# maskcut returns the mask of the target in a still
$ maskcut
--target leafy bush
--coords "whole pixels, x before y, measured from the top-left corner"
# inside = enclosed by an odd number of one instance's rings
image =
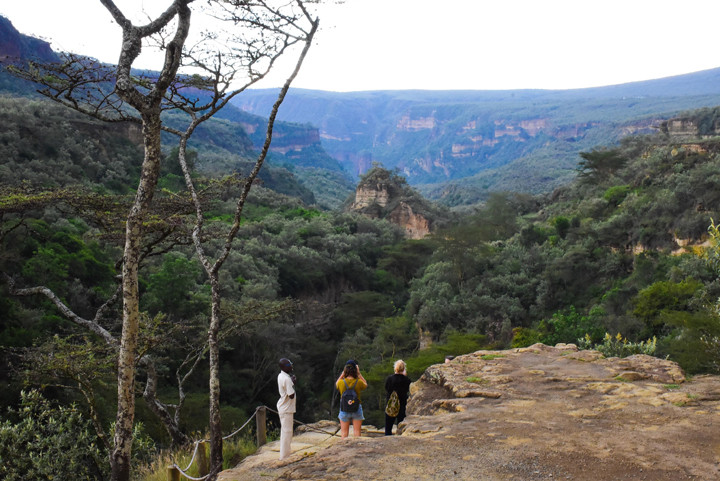
[[[555,228],[558,236],[564,239],[571,225],[571,221],[566,217],[562,216],[558,216],[552,219],[551,223]]]
[[[99,442],[89,419],[73,405],[69,406],[54,406],[37,391],[21,392],[21,404],[18,411],[10,411],[10,415],[18,418],[17,422],[6,420],[0,424],[0,478],[8,481],[38,479],[69,480],[83,479],[88,480],[100,480],[109,479],[109,464],[106,450]]]
[[[511,348],[518,348],[527,347],[537,343],[541,342],[541,338],[542,334],[538,330],[527,328],[518,327],[513,329],[513,337],[511,343]]]
[[[602,329],[600,326],[600,320],[605,313],[601,308],[596,307],[591,310],[588,316],[584,316],[576,312],[575,307],[571,306],[566,312],[556,312],[549,321],[545,321],[540,325],[546,329],[541,329],[541,337],[540,342],[549,345],[554,345],[560,343],[572,343],[584,334],[589,335],[591,339],[596,340],[602,336]]]
[[[634,300],[634,315],[645,322],[647,333],[651,335],[666,335],[671,331],[672,325],[677,323],[674,318],[688,316],[693,310],[691,305],[694,296],[702,287],[702,283],[692,278],[687,278],[680,282],[660,281],[653,284],[640,291]]]
[[[611,204],[615,206],[621,203],[631,190],[630,186],[624,185],[619,185],[608,188],[603,195],[603,198]]]
[[[599,351],[606,357],[626,357],[637,354],[655,355],[657,339],[654,337],[645,341],[635,342],[630,342],[619,333],[614,337],[607,332],[602,342],[598,344],[593,344],[592,338],[588,335],[577,340],[577,344],[580,349],[593,349]]]

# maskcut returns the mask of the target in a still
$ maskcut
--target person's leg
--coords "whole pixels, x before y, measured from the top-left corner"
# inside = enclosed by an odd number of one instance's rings
[[[390,415],[385,414],[385,436],[392,435],[392,428],[396,418],[392,417],[388,416]]]
[[[353,419],[352,424],[353,422],[353,431],[354,437],[358,437],[360,436],[362,421],[364,420],[360,419]]]
[[[406,415],[406,408],[405,406],[401,404],[400,410],[396,419],[397,419],[397,423],[398,425],[405,419]]]
[[[349,433],[350,421],[342,421],[341,419],[340,423],[341,429],[341,437],[343,438],[347,438]]]
[[[281,431],[280,436],[280,460],[287,458],[291,453],[291,443],[293,432],[293,412],[288,414],[280,414]]]

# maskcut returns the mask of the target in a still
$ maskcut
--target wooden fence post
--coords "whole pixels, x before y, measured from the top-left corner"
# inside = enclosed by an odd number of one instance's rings
[[[266,418],[267,414],[266,409],[263,405],[257,409],[255,416],[256,416],[257,445],[259,448],[266,443]]]
[[[208,442],[200,442],[198,445],[198,455],[197,460],[198,472],[198,476],[202,477],[209,474],[209,461],[207,455],[206,449]]]
[[[180,473],[178,469],[173,466],[168,466],[167,469],[167,480],[170,481],[180,481]]]

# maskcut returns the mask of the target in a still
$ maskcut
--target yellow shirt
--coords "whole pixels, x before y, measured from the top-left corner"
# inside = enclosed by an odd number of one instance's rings
[[[344,380],[346,381],[349,388],[351,389],[357,384],[356,392],[358,393],[358,398],[361,400],[360,392],[367,388],[367,383],[361,379],[345,378]],[[341,395],[341,397],[346,388],[342,378],[336,382],[336,386]]]

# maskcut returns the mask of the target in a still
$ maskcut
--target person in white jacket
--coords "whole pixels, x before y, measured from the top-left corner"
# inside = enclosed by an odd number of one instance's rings
[[[293,368],[292,362],[286,358],[279,359],[280,372],[277,379],[280,398],[277,403],[277,407],[280,419],[281,428],[280,439],[280,460],[287,458],[291,452],[291,443],[293,432],[294,413],[296,412],[296,404],[295,387],[296,377],[292,374]]]

